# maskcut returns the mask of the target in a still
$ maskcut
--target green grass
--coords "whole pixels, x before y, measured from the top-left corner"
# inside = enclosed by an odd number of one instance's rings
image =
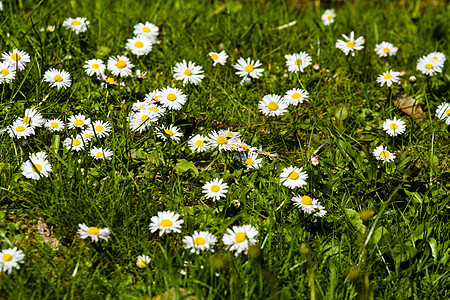
[[[0,294],[9,299],[150,299],[173,288],[171,298],[180,297],[179,289],[192,290],[198,299],[440,299],[450,298],[448,262],[450,254],[449,213],[450,203],[449,128],[434,115],[438,105],[449,100],[448,61],[440,74],[428,79],[416,70],[417,59],[435,50],[449,55],[448,6],[444,1],[411,1],[325,2],[316,7],[313,2],[255,1],[117,1],[3,1],[0,49],[7,52],[16,47],[30,54],[32,60],[11,84],[1,84],[0,128],[6,127],[27,108],[36,107],[46,118],[67,117],[80,112],[96,120],[107,120],[113,124],[113,134],[98,143],[114,150],[113,160],[106,162],[93,161],[86,152],[65,151],[62,142],[73,131],[65,131],[58,136],[41,129],[25,143],[0,134],[0,250],[16,246],[26,254],[24,263],[10,274],[0,273]],[[160,27],[159,43],[147,57],[128,56],[139,70],[149,72],[143,81],[126,79],[124,87],[103,88],[83,71],[84,60],[124,54],[126,40],[132,37],[134,24],[149,21]],[[172,85],[183,89],[189,100],[181,112],[166,115],[161,123],[181,126],[184,136],[180,143],[161,142],[149,130],[141,134],[130,132],[126,119],[133,103],[143,98],[147,92]],[[247,143],[280,154],[276,161],[265,158],[262,169],[246,171],[232,153],[212,151],[203,154],[191,153],[186,142],[191,135],[224,128],[239,131]],[[283,116],[269,119],[258,111],[257,104],[265,94],[281,94],[294,87],[304,87],[310,94],[310,101],[290,110]],[[228,226],[251,224],[259,230],[258,245],[238,257],[226,250],[221,240]],[[150,218],[165,209],[180,213],[184,221],[181,234],[173,233],[161,237],[149,231]],[[53,168],[52,176],[35,181],[23,177],[20,165],[37,151],[46,151]],[[214,253],[192,254],[183,247],[182,238],[196,230],[209,230],[219,238]],[[173,79],[173,65],[184,58],[203,66],[205,78],[199,86],[183,85]],[[241,57],[259,59],[265,70],[261,78],[243,86],[232,65]],[[302,166],[309,175],[307,187],[291,190],[279,184],[279,173],[288,165]],[[305,193],[320,200],[329,213],[323,218],[306,215],[292,205],[291,196]],[[306,50],[321,67],[316,71],[311,66],[298,75],[286,72],[284,55]],[[337,38],[352,31],[365,38],[364,48],[354,57],[346,57],[335,45]],[[404,94],[413,97],[428,115],[420,124],[390,102]],[[52,67],[69,71],[73,85],[67,90],[52,89],[42,80],[44,72]],[[212,178],[223,178],[230,186],[227,198],[214,202],[204,198],[201,186]],[[78,223],[112,229],[110,240],[95,244],[77,237]],[[407,132],[393,139],[382,130],[382,121],[397,115],[407,122]],[[376,83],[376,76],[389,69],[407,72],[392,92]],[[85,17],[91,22],[87,33],[77,35],[61,26],[66,17]],[[383,40],[400,47],[397,56],[380,59],[372,49]],[[381,164],[371,153],[379,145],[385,145],[398,156],[393,163]],[[38,220],[42,218],[61,245],[54,251],[38,232]],[[213,67],[208,53],[223,48],[230,55],[226,65]],[[331,27],[323,26],[319,18],[326,8],[335,8],[337,16]],[[146,254],[153,258],[146,269],[136,267],[137,255]],[[309,158],[317,149],[321,165],[313,167]],[[194,163],[195,169],[183,169],[181,159]],[[57,25],[53,33],[39,31],[49,25]],[[279,26],[293,22],[297,24],[278,30]],[[239,209],[231,204],[234,199],[241,202]],[[418,77],[414,84],[408,80],[410,75]]]

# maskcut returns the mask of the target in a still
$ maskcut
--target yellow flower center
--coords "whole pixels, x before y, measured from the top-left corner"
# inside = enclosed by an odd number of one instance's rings
[[[211,189],[211,191],[215,193],[219,192],[220,188],[218,185],[212,185],[210,189]]]
[[[192,74],[191,70],[190,69],[186,69],[184,72],[185,75],[187,76],[191,76]]]
[[[26,124],[30,124],[32,121],[31,117],[24,117],[23,119],[23,123]]]
[[[25,127],[23,126],[20,126],[16,127],[16,129],[17,132],[21,132],[25,131]]]
[[[268,105],[268,108],[272,111],[273,111],[277,110],[279,106],[278,105],[277,103],[272,101],[272,103],[271,101]]]
[[[235,135],[231,132],[225,132],[224,136],[225,135],[227,137],[232,137]]]
[[[146,27],[143,27],[142,30],[143,32],[148,33],[151,31],[150,28]]]
[[[205,244],[206,240],[202,237],[198,237],[193,240],[195,241],[193,241],[196,246],[200,246]]]
[[[196,146],[200,147],[204,145],[204,142],[201,140],[197,140],[195,143]]]
[[[301,59],[297,59],[295,62],[295,65],[299,66],[302,65],[302,60]]]
[[[427,69],[433,69],[433,65],[431,64],[426,64],[425,67]]]
[[[388,156],[390,155],[388,151],[384,150],[382,152],[381,150],[380,156],[384,158],[390,157]]]
[[[77,26],[81,25],[81,22],[77,20],[73,20],[75,21],[72,21],[72,25]]]
[[[294,171],[292,171],[288,176],[289,179],[294,180],[298,179],[299,177],[299,173],[298,173]]]
[[[160,223],[160,226],[165,227],[169,227],[173,225],[173,222],[171,220],[167,219],[163,219]]]
[[[436,56],[434,56],[433,59],[437,60],[440,59]]]
[[[99,231],[99,228],[95,227],[89,227],[89,229],[87,231],[88,234],[94,235],[98,235]]]
[[[104,129],[104,127],[100,125],[99,125],[95,127],[95,130],[98,132],[102,132]]]
[[[94,69],[98,69],[99,68],[99,64],[96,63],[92,65],[93,70]]]
[[[167,99],[170,101],[175,101],[177,98],[175,94],[171,93],[170,92],[167,96]]]
[[[450,116],[450,108],[446,110],[445,113],[447,116]]]
[[[101,152],[99,152],[96,154],[98,158],[99,156],[100,158],[104,156],[105,155]]]
[[[137,41],[135,44],[135,47],[138,48],[142,48],[144,45],[141,41]]]
[[[149,118],[149,116],[148,115],[144,115],[141,117],[141,121],[144,122],[148,120]]]
[[[246,234],[243,232],[239,232],[235,234],[235,241],[238,243],[240,243],[246,240]]]
[[[142,260],[138,262],[137,265],[138,267],[143,268],[146,266],[146,263]]]
[[[253,164],[253,160],[249,158],[248,158],[244,160],[244,164],[249,165],[249,166]]]
[[[333,16],[332,15],[328,15],[327,18],[328,20],[332,20]]]
[[[73,139],[72,144],[72,145],[77,146],[81,144],[81,141],[77,139]]]
[[[174,135],[174,132],[172,130],[166,129],[164,131],[167,135],[172,136]]]
[[[212,54],[211,57],[213,60],[217,60],[219,58],[217,54]]]
[[[52,122],[51,124],[50,122],[50,126],[53,128],[55,128],[59,126],[60,125],[56,122]]]
[[[249,146],[248,146],[244,144],[240,145],[240,148],[247,150],[249,150]]]
[[[308,196],[302,196],[301,201],[303,204],[307,205],[311,205],[312,202],[312,198]]]
[[[245,69],[246,72],[251,73],[254,69],[254,67],[253,66],[249,64],[249,65],[246,66]]]
[[[17,62],[18,61],[20,60],[20,55],[16,53],[14,53],[11,55],[11,59]]]
[[[9,70],[7,69],[2,69],[0,73],[4,76],[10,75],[9,74]]]
[[[42,167],[42,166],[38,164],[34,164],[34,166],[32,166],[32,171],[35,172],[41,172],[43,168]]]
[[[223,136],[219,136],[216,141],[217,141],[218,144],[223,145],[228,143],[228,142],[227,138]]]
[[[302,95],[298,93],[294,93],[291,97],[293,98],[291,99],[296,99],[301,98]]]
[[[14,257],[10,254],[6,254],[3,256],[3,260],[6,261],[11,261],[13,258]]]
[[[77,120],[73,123],[78,126],[85,124],[84,123],[84,121],[80,119]]]
[[[390,52],[390,49],[386,47],[384,49],[383,47],[383,52],[388,53]]]
[[[156,107],[150,107],[149,106],[148,111],[153,111],[157,112],[160,110]]]
[[[398,125],[394,123],[392,123],[391,125],[390,123],[390,128],[394,130],[396,130],[398,127]]]
[[[393,77],[391,74],[386,74],[385,76],[384,74],[384,79],[388,80],[389,79]]]
[[[63,79],[61,75],[57,75],[55,76],[54,77],[54,81],[57,82],[61,82]]]
[[[107,80],[109,83],[114,84],[115,82],[114,78],[108,77]]]
[[[353,41],[349,41],[346,43],[347,47],[352,48],[354,47],[354,42]]]
[[[126,67],[126,62],[122,60],[118,60],[116,64],[117,68],[121,69]]]
[[[84,137],[88,139],[92,138],[92,134],[88,133],[85,133]]]

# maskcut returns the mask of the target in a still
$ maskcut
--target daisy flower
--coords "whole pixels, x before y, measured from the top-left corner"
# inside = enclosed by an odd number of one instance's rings
[[[191,151],[198,152],[203,152],[209,149],[208,142],[208,138],[203,136],[199,134],[198,134],[188,140],[188,146]]]
[[[144,268],[150,263],[151,259],[148,255],[142,255],[138,256],[136,264],[139,268]]]
[[[316,215],[320,217],[323,217],[327,212],[317,199],[313,199],[310,197],[306,195],[300,196],[302,195],[300,195],[292,197],[293,205],[297,207],[306,213]]]
[[[52,172],[52,168],[48,160],[47,161],[47,156],[45,152],[38,152],[30,155],[30,158],[22,164],[22,173],[26,178],[38,180],[42,177],[48,177],[50,172]]]
[[[259,110],[264,114],[268,116],[281,116],[285,113],[288,106],[288,103],[283,100],[281,96],[272,94],[271,95],[267,95],[262,98],[258,105]]]
[[[150,127],[152,123],[153,123],[157,122],[159,118],[159,114],[154,111],[146,111],[143,110],[136,113],[131,114],[129,118],[129,126],[130,130],[141,133]]]
[[[220,135],[223,135],[227,137],[228,138],[236,138],[240,136],[240,133],[238,132],[232,131],[229,129],[225,130],[221,130],[219,131]]]
[[[225,135],[220,132],[212,131],[212,132],[208,134],[208,146],[211,148],[218,148],[221,153],[222,150],[229,151],[231,150],[231,144]]]
[[[180,216],[179,214],[169,211],[164,211],[162,212],[158,212],[157,216],[153,216],[151,219],[151,224],[148,226],[152,233],[159,230],[159,236],[161,236],[165,233],[167,234],[173,231],[178,233],[181,232],[181,224],[185,221],[179,220]]]
[[[64,70],[58,70],[53,68],[48,70],[44,73],[44,80],[49,83],[50,87],[54,87],[58,88],[58,90],[62,88],[66,88],[70,86],[71,84],[71,80],[70,73]]]
[[[70,18],[67,18],[63,23],[63,27],[65,27],[68,29],[72,29],[77,34],[84,32],[87,30],[87,26],[89,25],[89,21],[86,21],[86,18],[85,18],[78,17],[74,19]]]
[[[226,51],[221,51],[220,53],[212,52],[209,53],[210,58],[213,60],[213,66],[216,66],[219,62],[219,64],[224,65],[225,64],[228,57],[228,55],[224,52]]]
[[[277,158],[278,156],[278,154],[277,153],[273,153],[266,151],[262,150],[262,144],[261,146],[260,144],[259,149],[257,149],[258,153],[267,157],[271,159],[272,160]]]
[[[327,10],[322,14],[321,19],[324,25],[327,26],[334,22],[334,17],[335,19],[336,15],[334,11],[334,9],[331,9]]]
[[[155,103],[149,103],[151,104],[147,104],[145,108],[141,110],[148,111],[152,111],[158,114],[159,116],[160,117],[164,115],[167,109]]]
[[[106,121],[97,120],[92,123],[91,126],[96,136],[97,137],[101,138],[106,137],[109,135],[112,129],[110,123]]]
[[[114,56],[109,58],[107,64],[107,68],[113,75],[118,76],[129,76],[132,74],[132,70],[131,70],[134,66],[126,56],[122,56],[121,55],[117,56]]]
[[[180,89],[176,88],[167,87],[162,89],[158,96],[158,99],[161,104],[166,108],[170,110],[180,110],[185,102],[186,102],[186,96]]]
[[[213,201],[219,200],[221,198],[225,198],[228,190],[228,186],[226,182],[224,184],[223,179],[219,179],[217,178],[205,183],[202,188],[206,198],[209,199],[213,198]]]
[[[145,95],[144,100],[147,104],[154,103],[155,103],[159,102],[158,98],[160,95],[161,91],[159,90],[153,90]]]
[[[0,65],[0,84],[6,83],[10,83],[15,77],[16,71],[15,67],[11,66],[8,62],[1,62]]]
[[[68,149],[73,150],[78,152],[79,151],[83,150],[88,142],[88,141],[84,139],[81,135],[78,135],[74,137],[69,137],[65,139],[63,143]]]
[[[149,22],[144,23],[146,24],[140,23],[134,26],[134,35],[141,37],[145,37],[151,40],[151,41],[155,41],[159,33],[159,28],[155,25]]]
[[[90,156],[98,160],[109,160],[111,159],[113,155],[113,151],[109,149],[105,148],[97,147],[93,147],[90,151]]]
[[[89,237],[89,239],[90,237],[92,242],[98,242],[100,237],[100,239],[108,240],[109,239],[110,231],[108,228],[103,228],[103,229],[95,227],[88,227],[83,223],[84,224],[79,224],[77,225],[81,228],[76,232],[80,235],[80,238],[85,239]]]
[[[395,159],[395,155],[394,154],[389,152],[384,146],[380,145],[374,149],[373,154],[376,158],[378,160],[384,161],[383,162],[383,163],[392,161]]]
[[[423,57],[419,59],[417,64],[416,69],[424,74],[429,76],[433,76],[436,73],[441,73],[442,71],[442,65],[438,62],[435,60],[431,58],[431,59],[426,56]]]
[[[290,105],[297,105],[302,103],[308,101],[309,94],[306,90],[294,88],[295,89],[288,90],[283,98],[283,100],[287,102]]]
[[[54,132],[58,132],[64,130],[65,126],[64,122],[63,122],[59,119],[49,119],[51,120],[47,120],[45,124],[44,122],[44,128]]]
[[[354,32],[352,31],[349,38],[343,34],[341,35],[344,37],[345,41],[341,40],[337,40],[336,47],[343,51],[347,56],[351,51],[353,57],[354,55],[355,57],[355,50],[360,50],[364,48],[363,43],[364,45],[364,39],[362,36],[358,38],[355,41],[354,36]]]
[[[259,169],[261,165],[262,159],[263,158],[258,158],[258,153],[256,152],[249,152],[246,156],[245,154],[242,161],[244,166],[248,169]]]
[[[137,36],[130,39],[128,39],[126,45],[126,49],[130,50],[133,54],[138,55],[136,56],[146,55],[151,52],[152,48],[152,43],[150,39],[141,36]]]
[[[300,188],[306,185],[307,183],[306,181],[308,177],[308,174],[304,171],[302,171],[303,167],[299,168],[291,166],[284,168],[280,175],[282,184],[287,187],[291,188],[292,189],[296,187],[300,187]]]
[[[312,165],[317,166],[319,164],[320,160],[321,159],[317,156],[319,155],[312,155],[310,159],[312,164]]]
[[[29,136],[34,135],[35,133],[34,127],[27,124],[24,124],[22,119],[18,119],[12,123],[14,124],[9,125],[6,130],[11,138],[25,138]]]
[[[426,56],[426,58],[432,61],[434,61],[438,63],[438,65],[443,66],[446,60],[446,58],[444,54],[440,52],[432,52]]]
[[[93,140],[95,138],[95,134],[93,130],[91,129],[86,129],[82,131],[80,135],[84,140],[87,145],[91,140]]]
[[[174,74],[174,78],[177,80],[182,80],[184,85],[187,83],[191,83],[197,85],[203,79],[204,75],[202,75],[203,71],[202,67],[200,66],[196,66],[193,62],[189,61],[187,64],[185,60],[181,61],[183,62],[176,63],[175,67],[173,68]]]
[[[67,125],[69,129],[78,128],[85,128],[85,126],[89,126],[91,123],[91,119],[81,114],[76,114],[78,115],[73,115],[69,117],[68,121],[68,125]]]
[[[392,83],[396,83],[399,82],[400,78],[399,79],[400,73],[392,70],[388,70],[390,71],[386,71],[377,77],[377,81],[382,87],[385,83],[389,88],[392,84]]]
[[[206,250],[210,250],[211,252],[215,252],[212,248],[217,241],[217,240],[216,236],[206,231],[199,231],[201,232],[194,231],[194,234],[191,236],[185,236],[183,239],[184,247],[187,249],[191,249],[191,253],[201,254],[200,253],[200,252]]]
[[[384,41],[375,46],[375,51],[378,56],[381,57],[393,56],[397,54],[398,48],[396,47],[392,44],[388,42],[384,42]]]
[[[104,82],[100,85],[103,87],[107,87],[112,85],[119,86],[125,86],[125,83],[123,82],[119,82],[114,78],[105,74],[100,74],[102,75],[98,75],[98,79],[99,79]]]
[[[173,141],[178,142],[180,141],[180,137],[184,136],[183,135],[179,128],[175,126],[171,125],[167,126],[169,127],[163,127],[157,128],[156,133],[156,135],[160,138],[165,141],[168,139],[172,139]]]
[[[402,120],[395,117],[394,118],[393,120],[387,119],[384,121],[383,126],[383,130],[387,132],[390,136],[395,136],[400,135],[404,133],[406,129],[405,122]]]
[[[0,253],[0,272],[11,273],[12,269],[14,268],[18,269],[20,268],[19,264],[24,262],[23,261],[25,256],[22,250],[18,250],[17,247],[13,247],[15,248],[10,248],[2,250]]]
[[[100,59],[93,59],[85,61],[85,65],[83,66],[86,72],[89,76],[95,75],[98,76],[104,73],[106,68],[106,67],[102,60]]]
[[[26,52],[16,49],[15,49],[11,52],[3,52],[2,57],[3,61],[11,65],[13,69],[16,69],[20,71],[24,70],[26,66],[30,61],[30,57]]]
[[[227,232],[223,237],[223,242],[226,246],[227,250],[236,251],[236,257],[239,253],[243,252],[247,255],[249,246],[255,245],[257,241],[255,237],[259,234],[256,228],[250,225],[245,225],[241,226],[233,226],[232,229],[227,228]]]
[[[450,125],[450,103],[445,103],[445,102],[441,104],[440,104],[437,109],[436,111],[436,115],[440,120],[445,121],[447,125]]]
[[[241,84],[245,82],[250,82],[252,77],[256,79],[259,78],[262,74],[264,70],[265,69],[259,68],[262,64],[261,64],[258,59],[256,62],[247,57],[247,60],[240,58],[234,66],[234,68],[238,70],[236,74],[242,77],[243,77]]]
[[[35,108],[25,109],[25,115],[23,119],[23,123],[25,124],[29,124],[31,126],[35,128],[38,127],[42,127],[45,122],[46,121],[38,111]]]
[[[297,53],[289,55],[285,55],[286,60],[286,66],[288,67],[288,71],[297,73],[299,71],[303,72],[306,67],[310,65],[312,60],[310,56],[305,52],[299,52],[301,53]]]

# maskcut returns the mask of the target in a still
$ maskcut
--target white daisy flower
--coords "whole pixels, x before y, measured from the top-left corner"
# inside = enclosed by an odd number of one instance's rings
[[[110,133],[112,129],[110,123],[106,121],[96,120],[98,121],[94,121],[91,125],[91,127],[95,134],[95,136],[101,138],[109,136]]]
[[[119,56],[114,56],[109,58],[107,64],[107,68],[113,75],[118,76],[123,76],[121,77],[129,76],[132,74],[132,70],[131,70],[134,66],[127,57],[122,55],[117,55]]]
[[[48,82],[51,88],[52,87],[56,87],[58,90],[62,88],[68,88],[71,84],[71,78],[70,73],[64,70],[58,70],[53,68],[48,70],[44,73],[44,81]]]
[[[352,31],[349,38],[343,34],[341,35],[344,37],[345,41],[341,40],[337,40],[336,47],[343,51],[347,56],[351,51],[352,56],[356,55],[355,54],[355,50],[360,50],[364,48],[363,44],[365,42],[363,37],[362,36],[358,38],[355,41],[354,36],[354,32]]]
[[[335,19],[336,15],[334,11],[334,9],[327,9],[329,10],[324,10],[326,11],[322,14],[321,19],[324,25],[327,26],[334,22],[334,17]]]
[[[224,134],[220,134],[220,132],[212,131],[212,132],[208,134],[208,146],[211,148],[218,148],[221,153],[222,150],[226,151],[230,151],[231,149],[231,143]]]
[[[211,181],[205,183],[202,188],[206,198],[209,199],[213,199],[213,201],[219,200],[221,198],[225,198],[228,190],[228,186],[226,182],[225,184],[222,179],[216,178]]]
[[[263,64],[261,64],[258,59],[256,62],[247,57],[247,60],[240,58],[234,66],[234,68],[238,70],[236,74],[244,78],[241,82],[242,85],[245,82],[250,82],[252,77],[256,79],[262,76],[264,69],[260,68],[259,67]]]
[[[89,21],[86,20],[86,18],[78,17],[74,19],[70,18],[67,18],[63,23],[63,27],[65,27],[68,29],[72,29],[77,34],[84,32],[87,30],[87,26],[89,25]]]
[[[273,153],[266,151],[265,152],[262,148],[262,144],[261,146],[260,144],[259,149],[257,149],[258,153],[267,157],[271,159],[272,160],[277,158],[278,156],[278,154],[277,153]]]
[[[103,87],[108,87],[112,85],[117,86],[125,86],[125,84],[124,82],[120,82],[118,81],[114,78],[105,74],[100,74],[102,75],[98,75],[98,79],[104,82],[100,85]]]
[[[10,83],[15,77],[16,71],[15,67],[11,66],[8,62],[1,62],[0,65],[0,84],[6,83]]]
[[[68,121],[68,125],[67,125],[69,129],[77,128],[81,128],[82,129],[91,124],[91,119],[81,114],[76,114],[78,115],[73,115],[69,117]]]
[[[432,61],[434,61],[438,63],[438,65],[443,66],[446,60],[446,58],[444,54],[440,52],[432,52],[426,56],[426,58]]]
[[[46,121],[38,111],[35,108],[25,109],[25,115],[23,119],[23,123],[25,124],[29,124],[31,126],[35,128],[38,127],[42,127],[45,122]]]
[[[23,263],[24,258],[25,256],[22,250],[18,250],[17,247],[13,247],[15,248],[10,248],[2,250],[0,253],[0,272],[11,273],[11,272],[13,268],[18,269],[20,268],[19,264]]]
[[[11,52],[3,52],[2,57],[3,61],[10,64],[13,69],[21,71],[25,69],[26,65],[30,62],[30,57],[26,52],[16,49],[15,49]]]
[[[107,148],[95,147],[93,147],[90,151],[90,156],[98,160],[109,160],[111,159],[113,155],[113,151]]]
[[[197,134],[188,141],[188,146],[191,151],[198,152],[203,152],[209,149],[208,142],[208,138],[201,135]]]
[[[146,55],[151,52],[152,48],[152,43],[150,39],[144,37],[138,36],[137,36],[130,39],[128,39],[126,45],[126,49],[130,50],[133,54],[138,55],[136,56]]]
[[[225,130],[220,130],[219,133],[220,135],[224,135],[225,136],[228,138],[236,138],[240,136],[241,134],[238,132],[232,131],[229,129]]]
[[[166,110],[167,109],[155,103],[149,103],[151,104],[147,104],[146,108],[142,109],[144,111],[153,111],[159,115],[159,117],[163,116],[165,114]]]
[[[250,152],[246,155],[244,155],[242,162],[244,166],[248,169],[259,169],[261,166],[262,158],[258,158],[258,153],[256,152]]]
[[[389,87],[394,83],[395,83],[399,82],[400,78],[399,79],[400,73],[392,70],[388,70],[378,76],[376,81],[382,86],[385,84]]]
[[[383,130],[387,132],[390,136],[395,136],[400,135],[404,133],[406,129],[405,122],[402,120],[395,117],[394,118],[393,120],[387,119],[384,121],[383,126]]]
[[[142,255],[138,256],[136,264],[139,268],[144,268],[150,263],[151,259],[148,255]]]
[[[158,95],[158,99],[161,104],[166,108],[170,110],[180,110],[186,101],[186,96],[180,89],[176,88],[167,87],[162,89],[160,93]]]
[[[184,85],[187,83],[191,83],[197,85],[201,82],[204,76],[203,74],[202,76],[203,70],[202,66],[196,66],[193,62],[189,61],[187,64],[185,60],[181,61],[183,62],[178,62],[173,69],[174,73],[174,78],[177,80],[182,80]]]
[[[85,61],[85,65],[83,66],[87,74],[90,76],[94,75],[99,76],[103,74],[104,74],[106,67],[102,60],[100,59],[93,59]]]
[[[156,133],[156,135],[160,138],[165,141],[168,139],[170,139],[176,142],[178,142],[180,141],[180,137],[184,136],[183,135],[179,128],[175,126],[171,125],[167,126],[169,127],[161,127],[157,128]]]
[[[158,97],[160,96],[161,92],[160,90],[154,90],[146,94],[144,98],[144,102],[148,104],[155,103],[159,102]]]
[[[184,221],[180,219],[180,215],[176,213],[169,211],[165,211],[161,212],[158,212],[157,216],[153,216],[151,219],[151,224],[148,226],[152,233],[159,230],[159,236],[161,236],[165,233],[167,234],[173,231],[179,233],[180,231],[181,225]]]
[[[35,134],[35,132],[34,127],[27,124],[24,124],[22,119],[18,119],[12,123],[14,124],[9,125],[6,130],[10,137],[13,138],[18,138],[18,139],[27,137]]]
[[[311,214],[313,214],[322,217],[327,213],[325,209],[320,203],[317,199],[313,199],[310,197],[306,195],[300,196],[302,195],[300,195],[292,197],[293,205],[297,207],[306,213]]]
[[[63,122],[59,119],[48,119],[44,125],[44,128],[54,132],[58,132],[64,130],[65,126],[64,122]]]
[[[242,226],[233,226],[232,229],[227,228],[227,232],[223,237],[223,242],[228,250],[232,251],[236,251],[236,256],[243,251],[247,255],[249,246],[255,245],[257,241],[255,237],[259,234],[256,228],[250,225],[244,225]]]
[[[134,26],[134,35],[148,38],[152,41],[156,41],[156,37],[158,36],[159,32],[159,28],[155,25],[149,22],[144,23],[146,24],[140,23]]]
[[[81,239],[91,238],[92,243],[93,242],[98,242],[100,238],[101,239],[108,240],[111,232],[108,228],[107,228],[87,227],[84,223],[82,224],[77,224],[80,228],[77,232],[80,236]]]
[[[80,135],[78,135],[74,137],[69,137],[64,140],[63,144],[70,150],[79,151],[83,150],[88,142],[89,141],[85,139]]]
[[[432,58],[427,58],[429,57],[425,56],[419,59],[417,64],[416,69],[424,74],[429,76],[433,76],[436,73],[441,73],[442,71],[442,65],[438,62]]]
[[[22,173],[26,178],[38,180],[42,177],[47,177],[50,175],[49,172],[52,172],[52,168],[48,160],[47,161],[47,156],[45,152],[38,152],[30,155],[30,158],[22,164]]]
[[[381,57],[393,56],[397,54],[398,48],[396,47],[392,44],[388,42],[383,41],[375,46],[375,51],[378,56]]]
[[[268,95],[265,95],[259,103],[258,106],[259,110],[264,114],[268,116],[282,116],[287,110],[287,108],[289,104],[283,100],[281,96],[272,94]]]
[[[389,152],[384,146],[380,145],[374,149],[373,154],[377,160],[379,160],[383,161],[383,163],[392,161],[395,159],[395,155],[394,154]]]
[[[302,103],[308,101],[309,94],[306,90],[294,88],[295,89],[288,90],[283,98],[283,100],[287,102],[290,105],[297,105]]]
[[[141,110],[141,111],[134,113],[132,113],[129,117],[129,124],[130,130],[141,133],[149,128],[152,124],[157,122],[159,118],[159,114],[154,111]]]
[[[228,55],[224,52],[226,51],[221,51],[220,53],[212,52],[209,53],[210,58],[213,60],[213,66],[216,66],[219,62],[219,64],[224,65],[225,64],[228,57]]]
[[[440,120],[445,121],[447,125],[450,125],[450,103],[445,103],[445,102],[441,104],[440,104],[437,109],[436,111],[436,115]]]
[[[84,140],[87,145],[91,140],[94,140],[95,136],[95,134],[93,130],[91,129],[86,129],[82,131],[80,135]]]
[[[296,187],[300,187],[300,188],[308,184],[307,183],[306,181],[308,177],[308,174],[304,171],[302,171],[302,167],[298,168],[296,167],[290,166],[285,168],[284,168],[280,175],[281,179],[280,179],[283,185],[292,189]]]
[[[199,231],[201,232],[194,231],[194,234],[191,236],[185,236],[183,239],[184,247],[187,249],[191,249],[191,253],[201,254],[199,253],[202,251],[209,250],[214,253],[213,245],[214,246],[217,241],[217,240],[216,236],[206,231]]]
[[[286,66],[288,67],[288,71],[297,73],[298,71],[303,72],[306,67],[312,64],[312,60],[310,55],[305,52],[300,52],[298,53],[297,53],[285,55],[286,60]]]
[[[312,165],[316,166],[320,163],[320,159],[318,155],[312,155],[310,159],[312,164]]]

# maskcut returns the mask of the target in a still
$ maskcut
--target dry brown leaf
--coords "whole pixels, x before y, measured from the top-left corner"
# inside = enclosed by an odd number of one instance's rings
[[[39,235],[43,238],[44,243],[48,244],[53,250],[58,250],[60,243],[56,238],[51,235],[51,232],[41,215],[38,205],[37,208],[39,214],[39,218],[37,224],[37,231]]]
[[[427,117],[426,113],[424,113],[421,107],[415,100],[415,99],[408,95],[404,94],[397,98],[398,99],[393,100],[394,105],[401,109],[403,112],[411,116],[416,123],[421,123]]]

